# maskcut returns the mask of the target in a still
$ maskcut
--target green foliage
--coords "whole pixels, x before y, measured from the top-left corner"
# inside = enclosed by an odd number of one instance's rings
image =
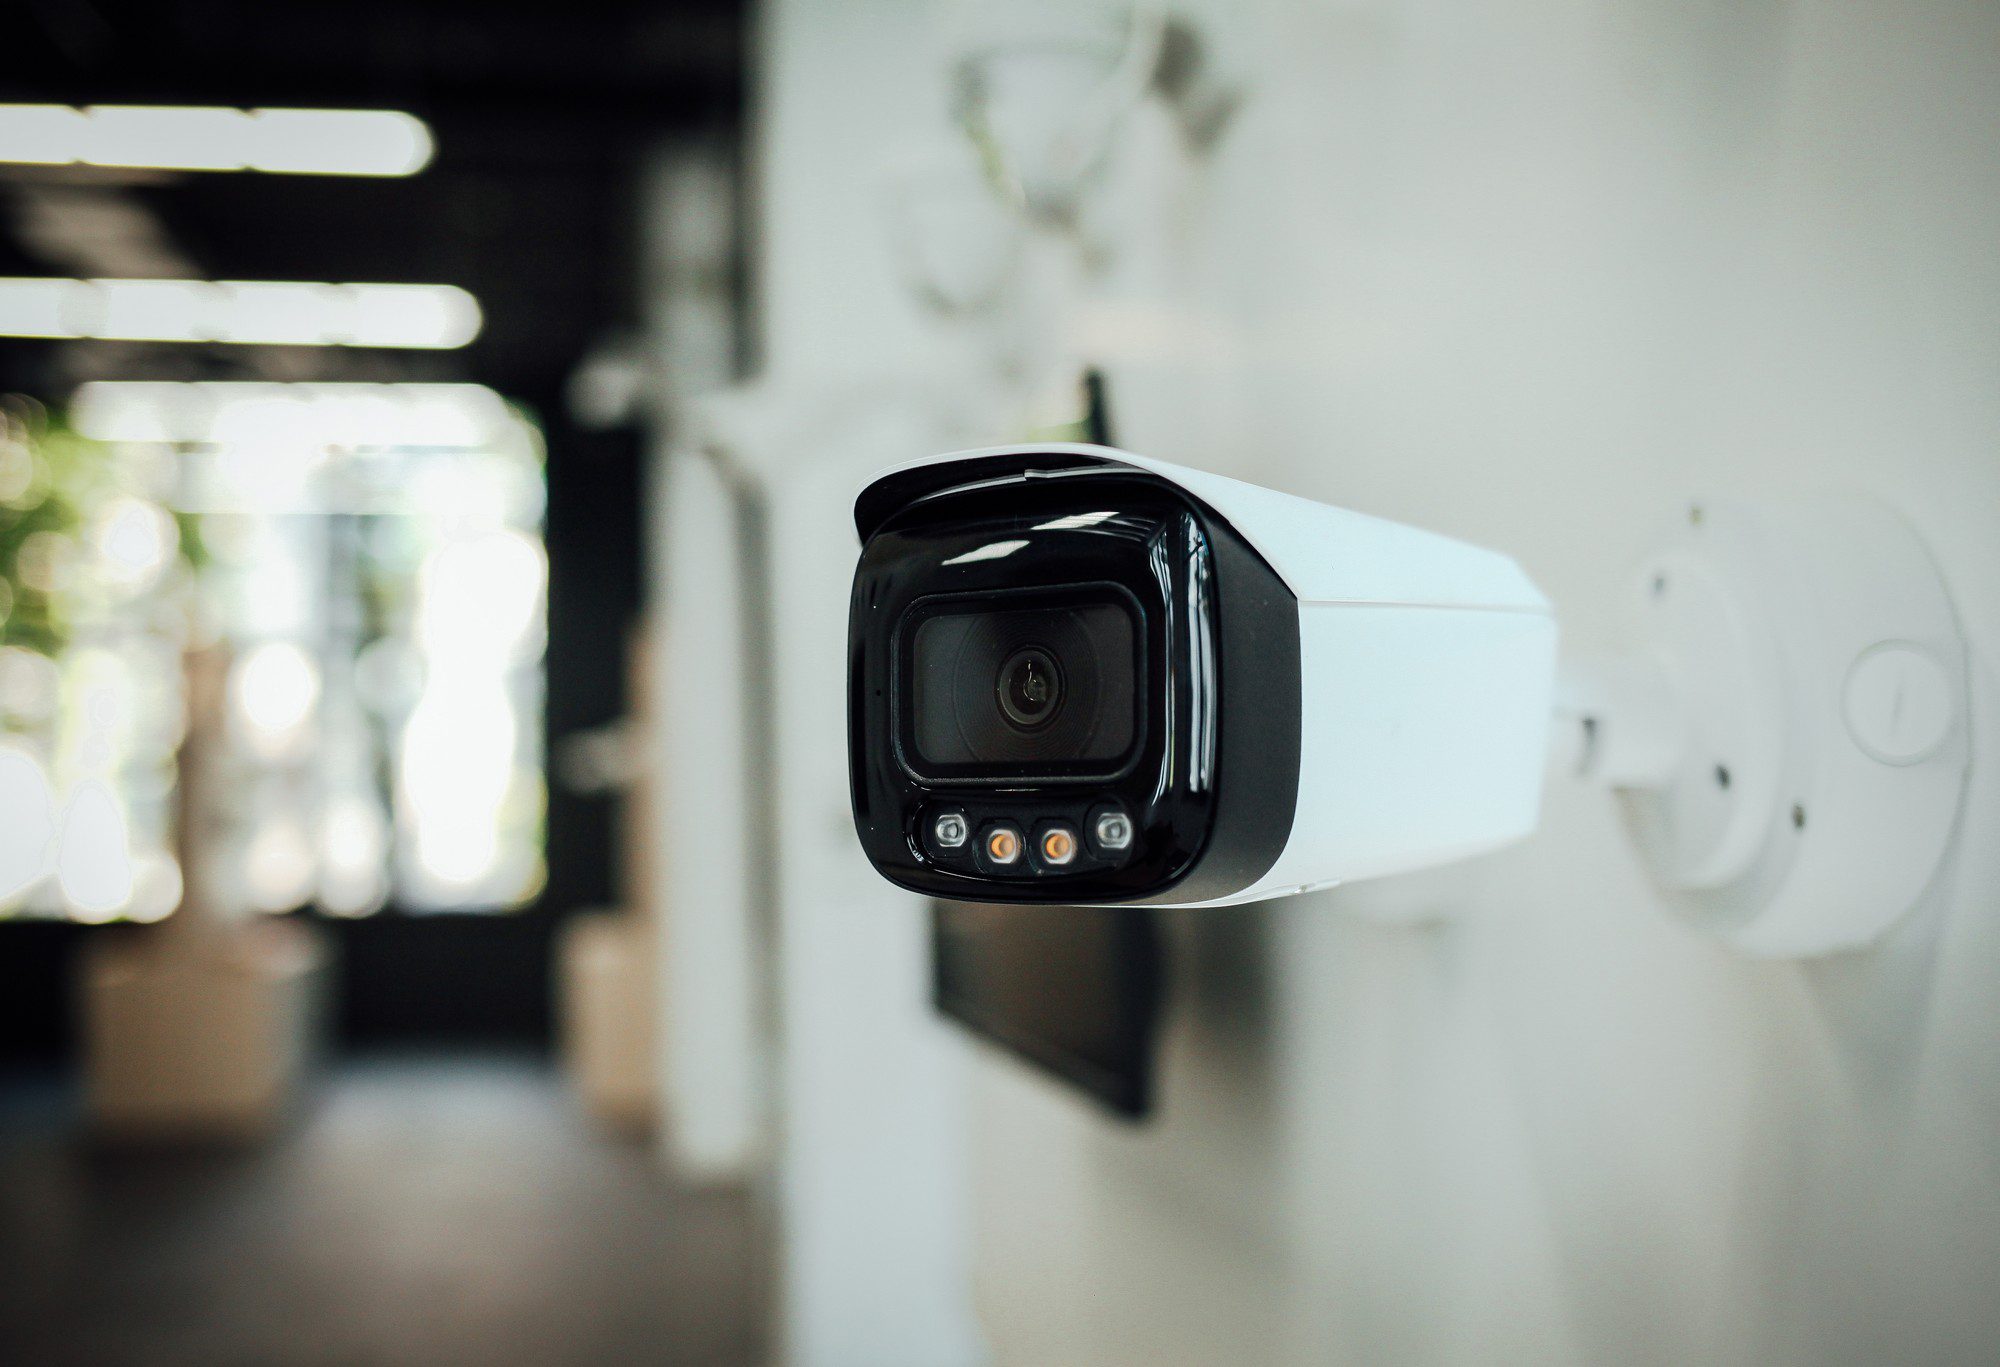
[[[16,645],[53,658],[69,640],[77,613],[91,607],[85,538],[94,516],[116,497],[140,492],[141,477],[112,447],[80,437],[57,414],[22,396],[0,396],[0,646]],[[199,546],[190,518],[176,517],[184,553]]]

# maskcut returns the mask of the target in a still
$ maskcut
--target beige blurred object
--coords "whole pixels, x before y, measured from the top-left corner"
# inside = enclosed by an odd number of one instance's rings
[[[655,1107],[652,1064],[654,1048],[650,938],[640,918],[628,911],[575,916],[562,930],[559,951],[562,1046],[567,1068],[587,1111],[598,1120],[620,1128],[647,1129],[653,1123]]]
[[[293,924],[249,925],[194,954],[164,943],[166,937],[142,932],[105,939],[84,960],[88,1101],[93,1125],[117,1137],[132,1139],[252,1139],[270,1131],[288,1111],[317,1040],[329,958],[317,937]]]
[[[181,907],[161,924],[97,937],[82,962],[88,1108],[92,1123],[122,1139],[250,1139],[270,1131],[287,1113],[320,1037],[331,962],[324,940],[300,924],[260,921],[230,891],[223,859],[231,824],[224,771],[225,688],[230,662],[227,650],[210,646],[185,656],[188,728],[179,758],[179,851],[185,890]]]
[[[586,1110],[598,1120],[621,1128],[650,1129],[657,1117],[658,1016],[655,977],[662,917],[652,893],[655,851],[648,835],[656,793],[646,765],[622,764],[619,873],[621,909],[576,917],[563,928],[558,947],[556,984],[563,1056]],[[650,644],[643,629],[634,629],[628,648],[629,710],[621,731],[628,752],[642,752],[653,723],[646,703],[651,656]]]

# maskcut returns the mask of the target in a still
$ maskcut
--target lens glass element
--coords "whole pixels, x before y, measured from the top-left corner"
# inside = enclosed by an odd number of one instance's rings
[[[1030,731],[1048,724],[1058,712],[1062,699],[1062,682],[1057,666],[1047,652],[1037,647],[1028,647],[1016,652],[1002,667],[996,687],[1002,712],[1014,724]]]
[[[1139,730],[1140,686],[1139,635],[1134,611],[1124,600],[1089,601],[1074,590],[1044,605],[971,612],[935,611],[919,616],[905,643],[909,659],[906,742],[922,768],[970,775],[986,770],[1047,766],[1056,773],[1114,769],[1132,750]]]

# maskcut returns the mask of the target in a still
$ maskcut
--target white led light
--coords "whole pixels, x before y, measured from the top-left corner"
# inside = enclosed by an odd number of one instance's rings
[[[389,177],[413,175],[430,163],[436,146],[427,124],[406,112],[387,110],[244,109],[196,106],[70,106],[17,104],[0,106],[0,162],[48,165],[80,164],[111,167]]]
[[[1074,829],[1064,826],[1052,826],[1043,831],[1039,840],[1039,850],[1042,861],[1051,866],[1065,866],[1073,862],[1078,852],[1078,843]]]
[[[957,813],[946,813],[937,817],[933,825],[933,835],[940,847],[951,849],[962,847],[968,838],[968,828],[964,817]]]
[[[427,349],[455,349],[476,338],[484,321],[476,298],[458,286],[429,284],[335,284],[296,282],[0,278],[0,336]]]
[[[1122,812],[1107,812],[1099,815],[1094,822],[1094,835],[1098,846],[1108,850],[1122,850],[1130,845],[1132,838],[1132,829],[1130,821]]]
[[[321,692],[319,667],[302,648],[290,642],[272,642],[258,646],[243,656],[232,670],[230,684],[235,705],[261,747],[269,753],[281,753],[314,712]]]
[[[996,865],[1012,865],[1021,859],[1025,843],[1019,829],[1005,824],[989,828],[984,837],[984,847],[987,858]]]

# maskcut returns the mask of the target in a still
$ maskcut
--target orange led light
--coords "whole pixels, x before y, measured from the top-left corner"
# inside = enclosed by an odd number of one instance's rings
[[[1077,843],[1073,834],[1065,828],[1052,828],[1044,833],[1041,839],[1041,854],[1045,862],[1054,865],[1068,864],[1074,857],[1077,850]]]
[[[986,853],[993,862],[1001,864],[1011,863],[1020,857],[1021,849],[1021,839],[1018,833],[1010,828],[1000,827],[991,831],[986,838]]]

